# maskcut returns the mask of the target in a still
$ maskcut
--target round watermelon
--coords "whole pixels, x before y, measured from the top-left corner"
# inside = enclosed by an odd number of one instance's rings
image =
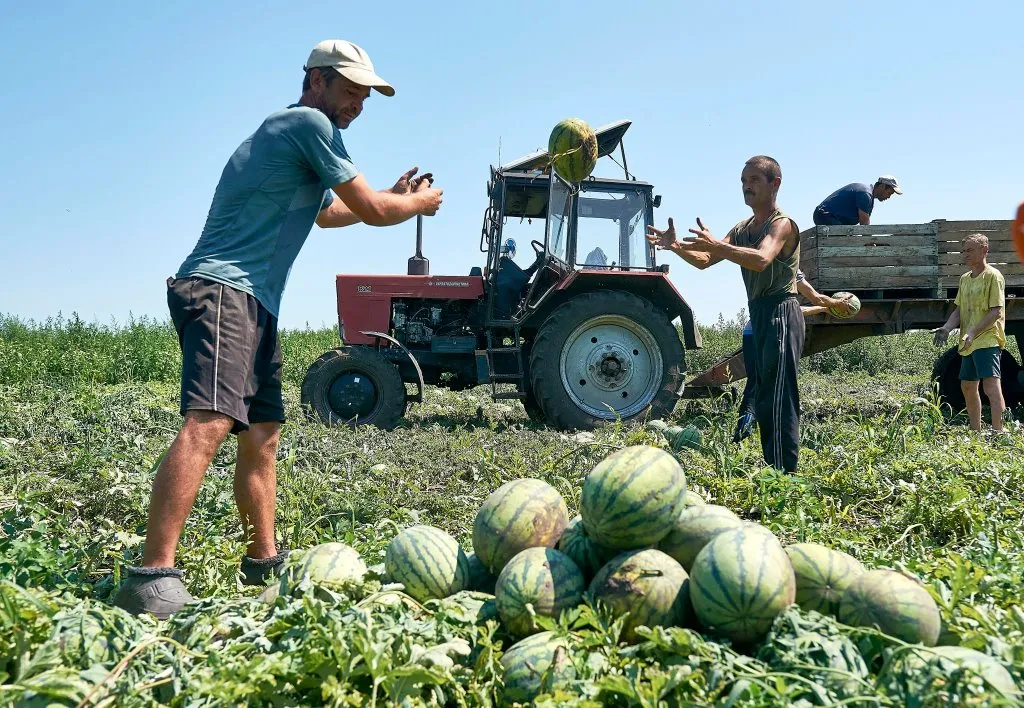
[[[861,310],[861,304],[859,298],[854,294],[847,292],[836,292],[833,298],[843,300],[849,300],[853,307],[850,314],[844,314],[841,310],[834,306],[830,306],[828,309],[829,314],[839,319],[848,319],[853,317]]]
[[[489,572],[475,552],[471,552],[467,554],[468,578],[467,589],[475,591],[493,594],[495,590],[496,577]]]
[[[921,668],[926,665],[937,665],[943,670],[936,673],[946,676],[958,669],[966,669],[984,679],[986,687],[1007,699],[1024,697],[1019,694],[1013,678],[1007,669],[995,658],[976,650],[959,646],[937,646],[933,648],[915,650],[906,654],[902,666],[903,670],[912,675],[921,675]]]
[[[610,607],[615,617],[629,613],[622,630],[622,640],[630,644],[637,641],[636,627],[679,626],[687,621],[689,602],[689,578],[683,567],[666,554],[656,549],[623,552],[608,562],[595,577],[588,588],[594,602],[599,601]]]
[[[467,588],[469,581],[469,567],[466,555],[456,540],[441,529],[425,525],[415,525],[400,532],[389,544],[386,550],[385,565],[387,573],[393,581],[405,585],[405,593],[422,603],[431,599],[445,598]]]
[[[515,644],[502,656],[500,663],[503,668],[503,687],[501,691],[502,705],[529,704],[540,694],[568,688],[576,677],[575,667],[568,657],[568,643],[550,630],[529,636]]]
[[[721,532],[739,527],[743,522],[739,517],[726,507],[718,505],[708,504],[701,506],[691,506],[683,509],[669,534],[658,543],[658,548],[672,557],[689,572],[697,555],[705,545]]]
[[[838,613],[840,596],[857,576],[865,571],[863,565],[851,555],[814,543],[798,543],[785,547],[792,563],[796,579],[796,603],[806,611],[816,611],[834,616]]]
[[[277,582],[270,584],[261,595],[264,601],[271,603],[280,595],[291,595],[301,587],[325,588],[335,592],[348,592],[359,586],[363,581],[368,571],[367,567],[357,552],[348,545],[338,542],[328,542],[312,547],[301,553],[292,553],[287,560],[286,567]]]
[[[582,521],[582,517],[577,514],[570,522],[558,542],[557,549],[570,557],[583,574],[585,580],[589,582],[610,557],[609,553],[603,549],[586,534]]]
[[[794,602],[796,585],[794,572],[788,556],[776,537],[763,528],[740,527],[717,534],[698,554],[691,569],[691,600],[698,620],[706,628],[739,644],[746,644],[758,641],[769,631],[775,619]]]
[[[582,572],[568,556],[561,552],[550,548],[539,547],[524,550],[513,557],[500,573],[496,585],[495,598],[499,615],[511,635],[521,637],[538,632],[541,628],[535,625],[527,606],[531,604],[534,614],[557,619],[562,611],[579,605],[586,587]]]
[[[677,460],[667,452],[654,446],[632,446],[617,451],[606,457],[593,468],[584,481],[581,502],[581,513],[586,534],[601,546],[610,550],[632,550],[656,544],[670,532],[683,506],[686,489],[685,475]]]
[[[487,498],[475,517],[472,538],[475,552],[491,574],[498,575],[512,557],[523,550],[534,547],[554,547],[569,523],[568,509],[562,497],[554,487],[539,479],[523,478],[503,484]]]
[[[697,491],[688,488],[683,499],[683,507],[705,506],[707,502]]]
[[[909,643],[921,643],[927,646],[935,646],[941,629],[941,619],[937,605],[926,589],[917,582],[899,572],[883,569],[865,571],[857,576],[840,596],[838,619],[843,623],[854,626],[874,627],[887,634]]]
[[[598,154],[598,147],[596,133],[585,121],[575,118],[570,118],[561,121],[554,127],[549,137],[548,150],[555,171],[565,180],[572,183],[578,182],[588,177],[596,165]]]

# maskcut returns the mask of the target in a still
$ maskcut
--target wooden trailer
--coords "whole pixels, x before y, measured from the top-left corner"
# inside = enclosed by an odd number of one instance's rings
[[[1006,333],[1024,345],[1024,267],[1011,244],[1011,220],[958,221],[936,220],[928,223],[859,226],[816,226],[801,232],[801,266],[814,288],[831,296],[840,291],[853,292],[863,303],[860,312],[850,319],[839,319],[826,314],[807,317],[804,357],[863,338],[941,327],[952,311],[960,276],[966,271],[961,252],[962,240],[971,233],[984,233],[990,241],[989,262],[1003,273],[1006,286]],[[705,397],[727,392],[728,384],[746,377],[741,349],[723,358],[687,382],[683,397]],[[954,345],[937,359],[932,375],[939,383],[941,396],[957,411],[964,407],[958,379],[959,359]],[[1008,352],[1003,353],[1002,369],[1003,392],[1010,408],[1024,401],[1024,375],[1019,362]]]

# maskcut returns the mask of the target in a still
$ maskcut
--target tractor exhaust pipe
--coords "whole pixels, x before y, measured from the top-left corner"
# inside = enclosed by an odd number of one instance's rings
[[[422,215],[417,215],[416,242],[416,254],[408,260],[408,275],[429,275],[429,260],[422,256],[422,241],[423,219]]]

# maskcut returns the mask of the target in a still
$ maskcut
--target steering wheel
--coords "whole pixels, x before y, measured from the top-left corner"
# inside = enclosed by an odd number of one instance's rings
[[[539,257],[544,254],[546,250],[544,244],[536,240],[531,240],[531,245]]]

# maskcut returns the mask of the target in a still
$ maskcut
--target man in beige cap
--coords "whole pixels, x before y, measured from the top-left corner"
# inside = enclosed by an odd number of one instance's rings
[[[181,429],[160,464],[153,484],[142,562],[129,568],[113,602],[134,613],[148,612],[164,619],[193,600],[174,565],[177,545],[208,466],[227,435],[236,433],[238,445],[233,489],[247,543],[239,574],[242,584],[262,584],[280,568],[287,551],[279,552],[275,538],[276,458],[280,425],[285,419],[281,383],[281,356],[277,325],[280,302],[290,269],[314,223],[327,229],[361,222],[373,226],[392,226],[417,215],[434,215],[441,204],[442,190],[433,188],[430,172],[416,178],[417,167],[408,170],[390,190],[374,191],[353,163],[340,135],[359,115],[372,89],[391,97],[395,89],[377,75],[365,51],[349,41],[331,40],[316,44],[306,63],[301,100],[271,114],[232,154],[219,179],[201,238],[167,285],[169,309],[182,352]]]
[[[860,183],[849,184],[835,191],[816,207],[812,215],[814,225],[869,225],[875,200],[885,201],[895,194],[904,193],[893,175],[882,175],[870,186]]]

